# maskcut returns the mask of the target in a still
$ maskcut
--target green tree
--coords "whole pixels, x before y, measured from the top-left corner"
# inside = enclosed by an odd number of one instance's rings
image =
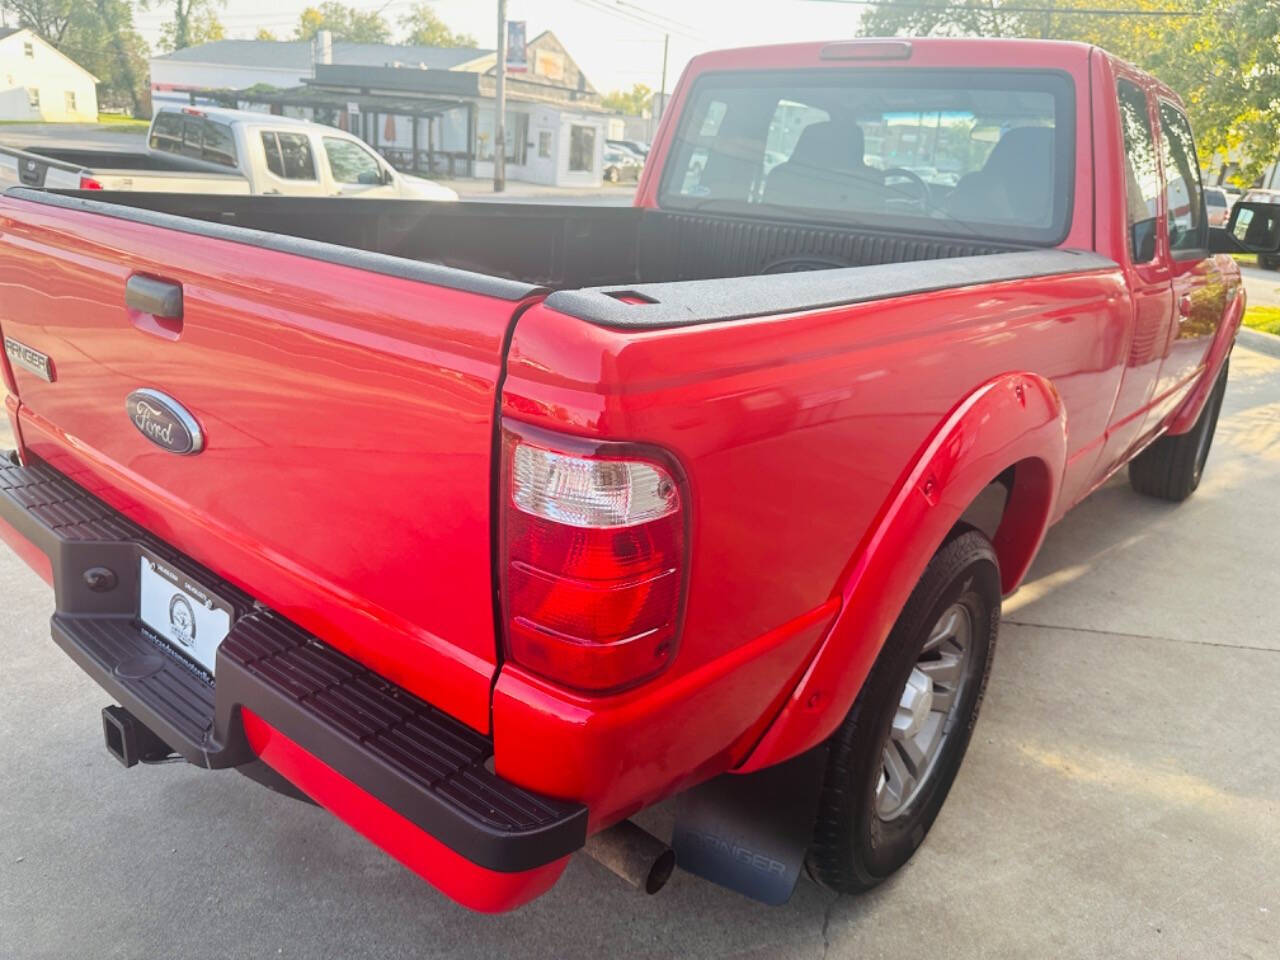
[[[139,5],[144,9],[172,9],[173,18],[161,27],[160,50],[167,52],[214,40],[223,39],[225,32],[216,15],[215,7],[223,5],[226,0],[139,0]]]
[[[163,25],[158,46],[162,53],[224,39],[225,29],[213,10],[203,6],[197,10],[192,7],[193,0],[186,0],[188,11],[181,20],[175,15],[175,19]]]
[[[478,46],[478,42],[473,35],[452,31],[428,3],[415,3],[399,21],[400,26],[408,31],[403,43],[411,45],[437,47],[462,48],[473,48]]]
[[[642,116],[646,115],[652,104],[653,91],[643,83],[637,83],[628,91],[613,91],[602,97],[602,104],[608,109],[632,116]]]
[[[1280,129],[1280,4],[1273,0],[1125,0],[1122,9],[1143,14],[1108,15],[1106,0],[987,0],[948,0],[923,7],[918,0],[893,0],[867,10],[859,26],[862,35],[969,35],[1038,37],[1094,43],[1150,71],[1179,93],[1186,104],[1204,164],[1216,153],[1231,153],[1241,164],[1236,178],[1243,183],[1251,182],[1277,155],[1276,129]]]
[[[320,30],[330,30],[334,41],[373,43],[388,43],[391,38],[391,28],[377,11],[364,12],[334,0],[327,0],[318,7],[308,7],[302,11],[295,33],[297,39],[312,40]]]
[[[277,41],[278,39],[273,32],[265,28],[259,28],[255,35],[255,39],[261,41]]]

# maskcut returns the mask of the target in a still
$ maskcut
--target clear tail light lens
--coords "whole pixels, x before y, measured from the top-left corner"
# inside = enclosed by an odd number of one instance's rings
[[[613,692],[652,677],[671,662],[677,647],[686,580],[686,491],[674,464],[661,454],[627,445],[587,443],[515,426],[504,432],[502,504],[502,596],[507,657],[527,668],[565,686],[596,693]]]

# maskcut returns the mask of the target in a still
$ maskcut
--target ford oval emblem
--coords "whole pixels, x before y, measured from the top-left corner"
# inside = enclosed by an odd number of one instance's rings
[[[139,389],[128,395],[126,402],[126,411],[135,428],[148,440],[169,452],[179,455],[194,455],[204,450],[204,436],[195,418],[183,407],[172,398],[158,391],[150,389]]]

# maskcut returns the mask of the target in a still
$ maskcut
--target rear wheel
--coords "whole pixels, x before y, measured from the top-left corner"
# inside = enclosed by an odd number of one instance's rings
[[[999,621],[1001,597],[997,557],[988,539],[976,530],[966,529],[939,549],[905,606],[855,705],[832,740],[813,844],[808,857],[809,872],[822,884],[841,893],[857,893],[875,886],[903,865],[920,845],[940,810],[963,759],[987,683]]]
[[[1177,502],[1187,499],[1198,488],[1211,446],[1227,383],[1228,369],[1225,363],[1213,390],[1192,430],[1179,436],[1165,436],[1153,443],[1129,464],[1129,479],[1134,490],[1145,495]]]

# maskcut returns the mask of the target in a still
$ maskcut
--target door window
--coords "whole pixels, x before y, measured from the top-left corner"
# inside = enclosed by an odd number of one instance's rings
[[[1190,126],[1182,112],[1170,104],[1161,102],[1159,113],[1163,145],[1163,158],[1170,250],[1175,253],[1207,249],[1206,221],[1203,194],[1198,162]]]
[[[1117,83],[1120,118],[1124,144],[1127,208],[1132,258],[1135,263],[1149,262],[1154,258],[1157,221],[1157,202],[1160,184],[1155,147],[1146,95],[1138,86],[1121,78]]]
[[[571,125],[570,130],[570,145],[569,170],[573,172],[591,172],[594,168],[595,146],[595,139],[596,131],[594,127],[578,125]]]
[[[335,182],[349,184],[377,185],[383,182],[382,168],[373,154],[353,141],[325,136],[322,142]]]
[[[314,161],[308,136],[302,134],[270,131],[262,131],[261,136],[268,168],[276,176],[286,179],[314,181],[316,178]]]

